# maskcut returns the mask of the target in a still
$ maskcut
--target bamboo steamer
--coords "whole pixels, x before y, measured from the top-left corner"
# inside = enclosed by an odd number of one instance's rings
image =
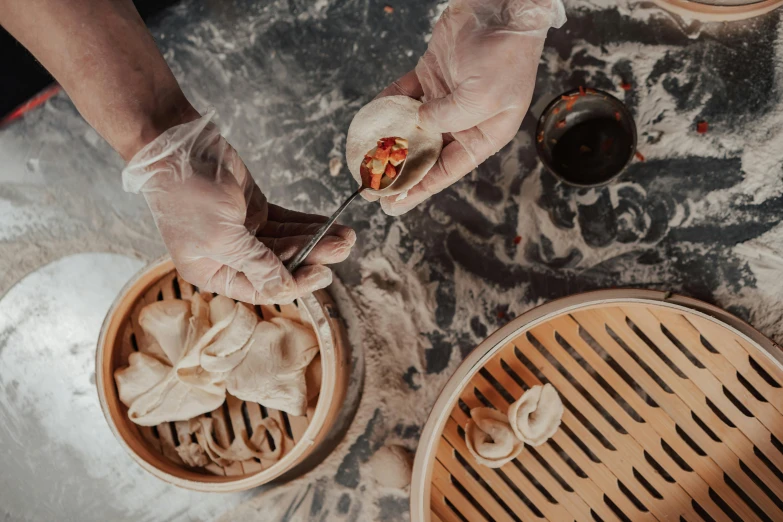
[[[330,432],[337,422],[346,395],[350,373],[350,352],[344,325],[330,296],[323,290],[299,299],[292,305],[254,307],[257,314],[266,319],[278,316],[288,317],[313,326],[320,346],[321,376],[320,393],[309,404],[306,416],[297,417],[228,396],[224,406],[210,413],[215,423],[215,439],[225,448],[230,444],[237,429],[248,427],[251,421],[267,416],[275,418],[284,431],[283,454],[276,463],[254,460],[234,464],[224,469],[212,464],[205,470],[189,468],[179,458],[175,448],[182,442],[192,442],[185,423],[167,423],[152,427],[138,426],[129,420],[126,407],[120,402],[113,375],[116,368],[127,366],[128,356],[145,340],[138,323],[138,315],[145,304],[162,299],[188,299],[197,289],[182,279],[176,271],[170,258],[166,257],[147,267],[125,286],[109,311],[101,329],[96,356],[96,384],[104,416],[118,441],[138,464],[153,475],[176,486],[204,492],[233,492],[245,490],[265,484],[285,473],[288,479],[297,473],[296,467],[327,444]]]
[[[709,22],[728,22],[748,19],[766,14],[783,5],[783,0],[732,1],[720,0],[707,1],[681,0],[653,0],[656,5],[682,16]]]
[[[732,521],[783,520],[783,353],[778,346],[738,318],[703,302],[659,292],[638,290],[611,290],[573,296],[530,310],[493,334],[468,356],[442,391],[425,425],[415,460],[411,491],[412,521],[458,522],[550,520],[609,521],[701,520]],[[520,457],[497,470],[478,465],[465,448],[464,429],[471,408],[490,405],[504,412],[527,388],[546,381],[556,387],[566,406],[561,427],[549,442],[534,448],[526,446]]]

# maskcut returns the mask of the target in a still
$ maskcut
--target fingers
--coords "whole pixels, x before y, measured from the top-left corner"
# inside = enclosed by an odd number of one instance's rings
[[[285,222],[308,223],[324,223],[329,219],[320,215],[304,213],[291,210],[272,204],[268,204],[268,218],[270,221],[274,221],[282,223]]]
[[[332,272],[326,267],[320,265],[303,267],[297,271],[293,278],[292,290],[288,292],[274,295],[258,292],[246,275],[226,265],[221,265],[205,283],[196,285],[201,289],[208,292],[214,292],[239,301],[252,304],[266,305],[277,304],[287,304],[304,295],[329,286],[332,281]]]
[[[428,130],[444,133],[453,133],[467,130],[477,126],[491,117],[496,109],[493,102],[481,94],[481,78],[467,80],[459,85],[455,91],[443,97],[432,100],[422,105],[418,110],[419,125]]]
[[[308,256],[304,264],[308,265],[321,264],[325,265],[342,262],[348,257],[355,242],[355,234],[353,240],[347,240],[333,236],[325,236],[312,251]],[[279,238],[258,238],[284,262],[291,259],[311,240],[312,236],[307,235]]]
[[[207,281],[199,285],[195,283],[202,291],[212,292],[243,302],[253,304],[274,304],[273,301],[265,301],[261,295],[256,290],[244,274],[226,265],[222,265],[217,270]]]
[[[444,148],[438,161],[417,186],[412,188],[404,199],[398,201],[397,196],[382,198],[381,205],[384,212],[391,216],[398,216],[407,212],[431,196],[445,189],[469,173],[513,139],[525,113],[518,111],[504,113],[495,117],[473,129],[455,135],[456,141],[451,142]]]
[[[323,225],[323,223],[306,223],[292,222],[282,223],[274,221],[268,221],[256,234],[257,237],[276,238],[282,238],[292,236],[311,236],[317,233]],[[337,224],[333,224],[329,229],[328,234],[345,240],[349,242],[353,245],[356,239],[356,233],[349,227]]]
[[[276,300],[287,296],[296,291],[296,285],[291,275],[274,252],[243,228],[239,230],[235,230],[231,236],[224,234],[222,254],[214,253],[210,256],[213,260],[230,267],[236,271],[245,275],[257,293],[256,299]]]
[[[394,82],[375,97],[375,99],[388,96],[401,95],[410,97],[416,99],[420,99],[424,94],[421,83],[420,83],[415,70],[411,70],[403,76]]]
[[[320,265],[313,265],[309,266],[304,266],[300,268],[295,272],[294,277],[297,287],[297,294],[291,301],[295,298],[308,294],[327,287],[332,283],[333,278],[332,271],[327,267]],[[286,303],[277,303],[281,305]]]

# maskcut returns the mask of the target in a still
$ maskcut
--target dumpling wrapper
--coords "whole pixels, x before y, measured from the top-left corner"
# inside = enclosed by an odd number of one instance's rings
[[[532,446],[539,446],[552,437],[559,428],[564,409],[562,401],[557,391],[550,383],[534,386],[528,390],[515,402],[508,408],[508,419],[515,434],[519,439]]]
[[[164,422],[179,421],[185,421],[207,412],[212,411],[222,405],[225,399],[225,392],[217,393],[182,382],[176,377],[176,373],[172,369],[164,379],[152,388],[136,398],[129,406],[128,415],[132,422],[145,426],[154,426]]]
[[[185,348],[191,310],[191,305],[185,300],[163,300],[149,304],[142,309],[139,315],[139,324],[146,334],[154,340],[165,355],[169,364],[174,364],[181,359]],[[158,355],[153,347],[151,355]]]
[[[200,446],[210,460],[221,466],[227,466],[234,462],[240,462],[255,458],[266,461],[277,461],[282,454],[284,441],[282,429],[274,418],[268,417],[263,419],[253,427],[253,435],[248,437],[247,431],[243,429],[236,437],[229,448],[223,448],[214,440],[213,429],[213,419],[201,416],[189,422],[189,429],[191,433],[195,433]],[[274,442],[275,449],[266,451],[262,448],[268,433]]]
[[[172,368],[167,366],[154,357],[142,352],[132,352],[129,357],[129,366],[116,371],[114,376],[120,400],[127,406],[131,405],[136,399],[166,379]]]
[[[465,437],[467,448],[478,464],[491,468],[499,468],[516,458],[524,448],[524,443],[516,437],[508,421],[507,417],[498,411],[490,408],[473,408],[470,413],[472,418],[467,423],[465,429]]]
[[[230,315],[234,310],[236,303],[235,301],[227,297],[218,295],[213,298],[209,303],[209,319],[211,324],[217,324]]]
[[[182,443],[178,446],[176,448],[177,453],[186,465],[192,467],[203,467],[209,464],[210,459],[203,448],[197,443],[190,442],[188,443]]]
[[[244,358],[251,345],[250,338],[258,322],[256,314],[243,305],[232,301],[233,309],[228,315],[229,324],[215,336],[213,341],[201,352],[200,365],[209,372],[227,372],[235,368]],[[210,317],[220,318],[221,322],[227,319],[212,313],[213,304],[220,301],[216,298],[210,302]]]
[[[177,375],[180,380],[214,393],[225,390],[225,379],[230,371],[240,363],[249,348],[248,341],[258,321],[257,316],[246,307],[227,298],[219,296],[211,300],[208,305],[199,297],[200,302],[209,310],[204,311],[199,303],[200,313],[218,321],[197,339],[195,344],[177,365]],[[209,324],[209,319],[203,318],[202,320]]]
[[[115,379],[121,401],[128,407],[129,418],[136,424],[150,426],[172,421],[185,421],[218,408],[225,400],[225,373],[207,371],[199,366],[200,353],[231,326],[236,311],[220,323],[209,328],[209,312],[206,302],[197,293],[190,303],[183,300],[164,300],[147,305],[140,313],[140,325],[166,356],[164,361],[142,352],[131,354],[128,367],[115,371]]]
[[[229,393],[242,400],[256,402],[266,407],[280,410],[295,416],[301,416],[306,413],[307,403],[307,394],[305,378],[305,371],[319,350],[317,338],[310,328],[290,319],[278,317],[268,321],[262,321],[258,323],[248,343],[253,342],[244,359],[229,375],[226,381],[226,387]]]
[[[374,196],[389,196],[404,193],[420,182],[438,160],[443,146],[442,133],[427,131],[417,126],[418,112],[421,102],[406,96],[389,96],[377,99],[364,106],[354,117],[348,131],[346,142],[346,155],[347,165],[355,180],[361,185],[361,164],[366,154],[376,147],[380,138],[397,137],[407,139],[409,147],[407,158],[399,178],[395,179],[392,187],[384,187],[385,177],[380,190],[366,190],[367,194]]]

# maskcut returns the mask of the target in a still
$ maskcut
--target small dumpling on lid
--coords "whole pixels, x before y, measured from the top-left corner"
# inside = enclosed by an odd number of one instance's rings
[[[557,391],[550,383],[543,385],[536,385],[529,389],[515,402],[509,407],[508,418],[515,435],[526,443],[532,446],[539,446],[552,437],[559,428],[564,410],[562,401]]]
[[[523,451],[524,443],[515,436],[506,416],[496,410],[489,408],[475,408],[470,411],[471,418],[465,426],[465,436],[467,448],[478,464],[493,468],[499,468],[517,457]]]

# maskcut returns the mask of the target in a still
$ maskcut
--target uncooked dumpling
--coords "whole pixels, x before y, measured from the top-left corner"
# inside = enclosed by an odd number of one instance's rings
[[[213,419],[201,416],[190,421],[190,432],[195,434],[201,447],[211,460],[222,466],[230,465],[231,463],[244,461],[254,458],[267,461],[277,461],[282,454],[284,441],[282,430],[275,419],[268,417],[253,425],[253,435],[249,438],[246,430],[242,429],[239,433],[235,433],[235,438],[229,448],[223,448],[214,440],[213,429]],[[264,449],[264,444],[267,439],[267,433],[271,436],[275,449]]]
[[[489,408],[473,408],[470,413],[472,418],[467,423],[465,429],[465,437],[467,448],[479,464],[492,468],[499,468],[517,457],[523,451],[524,443],[515,436],[506,416],[496,410]]]
[[[225,400],[224,375],[206,371],[198,365],[200,351],[209,345],[209,340],[217,337],[219,333],[230,325],[230,317],[225,323],[209,329],[204,335],[198,336],[208,325],[206,304],[200,296],[195,296],[191,303],[183,300],[164,300],[147,305],[141,312],[139,322],[152,343],[160,347],[162,355],[157,357],[143,352],[132,353],[129,358],[129,366],[115,371],[115,378],[120,399],[128,408],[129,417],[135,424],[151,426],[170,421],[184,421],[218,408]]]
[[[522,441],[533,446],[538,446],[542,444],[555,434],[560,425],[563,412],[563,404],[557,391],[550,383],[534,386],[528,390],[515,402],[508,409],[508,419],[515,434]]]
[[[311,329],[291,319],[278,317],[268,321],[261,321],[256,327],[248,343],[252,343],[243,361],[231,372],[226,381],[227,390],[237,398],[247,401],[256,402],[266,407],[283,411],[295,416],[301,416],[305,414],[307,406],[307,398],[305,378],[305,370],[319,350],[317,338]]]
[[[215,336],[214,340],[201,352],[200,363],[205,370],[212,372],[224,372],[229,371],[236,367],[244,358],[252,343],[248,342],[258,322],[257,316],[244,305],[236,303],[226,317],[221,317],[221,321],[229,320],[229,324]],[[210,305],[212,311],[212,304],[219,300],[214,298]],[[219,317],[215,314],[210,313],[210,317],[214,316]]]
[[[175,421],[185,421],[207,412],[212,411],[222,405],[225,399],[225,391],[215,393],[211,390],[206,390],[181,381],[172,369],[163,380],[146,392],[136,398],[129,406],[128,417],[136,424],[146,426],[154,426],[164,422]]]
[[[408,140],[408,155],[399,177],[390,187],[377,190],[367,190],[368,194],[379,196],[389,196],[406,192],[419,182],[436,163],[440,155],[443,144],[441,133],[428,131],[417,126],[418,112],[421,102],[405,96],[390,96],[377,99],[364,106],[355,116],[349,128],[346,143],[346,153],[347,165],[355,180],[362,185],[361,166],[366,154],[377,146],[378,141],[384,138],[396,137]]]
[[[146,334],[154,340],[166,356],[170,365],[181,359],[185,346],[188,329],[188,320],[190,316],[191,306],[187,301],[179,300],[164,300],[149,304],[143,308],[139,315],[139,324]]]
[[[129,357],[129,366],[115,371],[115,380],[117,385],[119,398],[126,405],[130,405],[139,397],[165,379],[171,371],[171,367],[161,362],[156,358],[141,352],[132,352]]]
[[[176,451],[185,464],[191,467],[203,467],[209,464],[210,460],[204,449],[199,444],[190,442],[191,443],[183,443],[176,447]]]

